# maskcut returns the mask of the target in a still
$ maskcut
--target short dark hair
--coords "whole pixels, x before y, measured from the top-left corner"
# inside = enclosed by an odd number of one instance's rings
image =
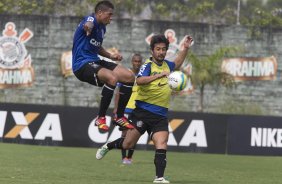
[[[169,46],[169,42],[168,39],[164,36],[166,35],[160,34],[156,34],[158,35],[153,35],[151,39],[150,46],[151,50],[153,50],[155,45],[155,44],[160,43],[165,43],[166,47],[167,50]]]
[[[134,57],[140,57],[142,60],[142,57],[140,53],[135,53],[132,55],[132,59]]]
[[[95,8],[95,12],[96,14],[99,10],[104,11],[108,10],[109,9],[114,9],[114,5],[109,1],[105,0],[104,1],[100,1],[96,4]]]

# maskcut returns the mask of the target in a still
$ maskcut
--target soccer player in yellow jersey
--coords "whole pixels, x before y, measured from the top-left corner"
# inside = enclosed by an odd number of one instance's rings
[[[146,61],[139,71],[136,82],[139,87],[138,94],[136,98],[136,107],[129,118],[131,123],[135,128],[128,130],[125,139],[120,138],[104,145],[97,151],[96,156],[97,159],[102,159],[108,151],[114,148],[122,149],[130,149],[135,145],[141,136],[143,134],[147,131],[155,146],[155,156],[154,160],[156,175],[156,177],[152,183],[171,183],[163,177],[167,162],[166,155],[168,138],[169,134],[168,129],[168,120],[167,115],[171,93],[171,89],[169,88],[167,75],[174,70],[180,68],[184,61],[193,40],[191,36],[186,36],[183,46],[183,50],[179,51],[177,56],[172,62],[165,59],[166,54],[169,46],[169,40],[163,35],[154,35],[151,40],[150,45],[151,53],[152,57]]]
[[[124,111],[125,115],[125,117],[128,117],[132,112],[135,107],[135,100],[137,96],[138,87],[135,83],[132,89],[132,93],[130,98]],[[132,55],[131,64],[132,66],[130,70],[131,71],[133,72],[136,77],[142,65],[142,61],[143,59],[141,55],[137,53],[136,53]],[[122,163],[125,164],[131,164],[132,162],[132,158],[134,151],[134,147],[128,150],[124,149],[121,149],[122,159]],[[123,85],[122,83],[118,83],[117,87],[118,86],[115,97],[115,106],[113,112],[115,116],[117,111],[119,98],[120,94],[119,87]],[[124,138],[125,138],[127,132],[127,128],[121,127],[118,129],[123,132],[122,133],[121,137]]]

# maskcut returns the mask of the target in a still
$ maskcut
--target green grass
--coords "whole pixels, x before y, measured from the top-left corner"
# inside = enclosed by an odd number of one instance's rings
[[[134,155],[134,164],[125,166],[121,164],[121,155],[119,150],[110,151],[104,159],[99,161],[95,159],[96,149],[92,148],[80,148],[58,147],[36,146],[0,143],[0,184],[86,184],[139,184],[152,183],[154,176],[153,151],[143,151],[137,150]],[[166,173],[171,183],[182,184],[274,184],[281,183],[281,179],[282,157],[243,156],[218,155],[214,154],[203,154],[168,152],[167,156],[168,161]]]

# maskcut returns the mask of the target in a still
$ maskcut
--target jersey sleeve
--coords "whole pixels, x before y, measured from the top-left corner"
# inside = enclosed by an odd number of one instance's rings
[[[168,65],[170,69],[170,72],[174,71],[175,67],[175,63],[167,60],[165,60]]]
[[[92,16],[90,15],[86,17],[85,22],[90,22],[94,23],[95,18]]]
[[[88,15],[90,16],[87,16],[84,18],[83,25],[88,22],[92,23],[93,27],[96,27],[97,26],[96,23],[97,25],[95,17],[91,16],[93,15]]]
[[[150,63],[146,63],[142,65],[137,76],[138,77],[146,76],[150,76],[151,70],[151,63],[149,62]]]

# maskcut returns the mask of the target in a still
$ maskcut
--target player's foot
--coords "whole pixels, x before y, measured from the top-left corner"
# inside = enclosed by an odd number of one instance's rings
[[[113,122],[117,125],[124,128],[129,129],[133,129],[134,127],[135,126],[131,125],[126,117],[123,117],[119,118],[114,118],[114,121]]]
[[[128,165],[132,164],[132,159],[131,158],[127,158],[127,164],[130,164]]]
[[[95,120],[95,126],[98,126],[98,129],[104,132],[106,132],[110,129],[109,128],[106,124],[106,118],[104,117],[99,117],[97,116]]]
[[[163,177],[159,177],[161,178],[155,178],[153,182],[154,183],[171,183]]]
[[[126,158],[122,159],[122,163],[126,165],[130,165],[132,163],[132,159],[130,158],[124,157]]]
[[[127,157],[126,157],[122,159],[122,163],[125,164],[127,164],[127,159],[128,161]]]
[[[96,159],[100,160],[101,159],[106,155],[109,150],[107,146],[107,143],[105,144],[100,148],[97,150],[96,155]]]

